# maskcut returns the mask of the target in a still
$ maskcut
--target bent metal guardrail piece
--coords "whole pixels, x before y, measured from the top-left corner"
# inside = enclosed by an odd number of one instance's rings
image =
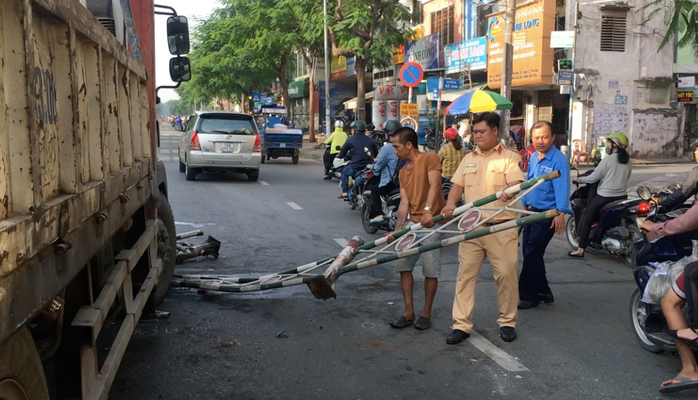
[[[389,262],[501,231],[518,227],[559,215],[557,209],[536,213],[510,207],[536,187],[545,182],[560,177],[559,171],[555,171],[508,188],[457,208],[451,221],[446,222],[440,215],[433,218],[434,224],[443,224],[432,229],[426,229],[417,224],[389,235],[396,240],[389,243],[388,235],[364,245],[361,237],[354,237],[341,252],[338,256],[323,259],[288,270],[258,277],[203,276],[193,275],[174,275],[173,286],[228,292],[247,292],[267,290],[297,285],[307,284],[316,298],[326,299],[336,297],[333,286],[339,276],[349,272]],[[520,194],[504,207],[490,208],[496,212],[481,221],[479,210],[485,210],[484,206],[498,199],[502,192],[509,194]],[[515,212],[526,216],[505,222],[484,227],[490,220],[503,212]],[[452,234],[452,237],[430,244],[420,245],[426,237],[439,233]],[[353,263],[354,258],[361,253],[368,253],[367,257]],[[315,269],[327,267],[323,274],[312,273]],[[448,230],[449,225],[456,225],[458,230]]]

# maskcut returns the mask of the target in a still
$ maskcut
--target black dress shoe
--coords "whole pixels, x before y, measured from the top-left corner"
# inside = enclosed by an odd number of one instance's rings
[[[501,327],[500,330],[500,336],[504,342],[513,342],[517,337],[516,332],[514,327]]]
[[[529,309],[540,306],[538,301],[524,301],[520,300],[517,307],[520,311],[521,310]]]
[[[546,304],[550,304],[554,303],[554,297],[552,293],[548,293],[550,294],[539,294],[538,296],[540,301],[544,302]]]
[[[455,329],[447,336],[447,344],[452,345],[461,343],[464,340],[470,337],[470,334],[461,330]]]

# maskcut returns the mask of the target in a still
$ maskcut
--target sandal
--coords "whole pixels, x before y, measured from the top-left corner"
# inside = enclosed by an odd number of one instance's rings
[[[417,320],[414,325],[415,329],[420,330],[425,330],[430,328],[431,327],[431,323],[430,319],[422,316],[420,316]]]
[[[666,385],[667,386],[660,387],[659,392],[662,393],[676,393],[685,390],[690,389],[694,389],[698,388],[698,380],[693,380],[685,377],[677,376],[672,380],[682,382],[680,383],[674,383]]]
[[[348,194],[347,193],[343,193],[337,198],[340,199],[346,199],[348,198]]]
[[[575,258],[584,258],[584,252],[580,253],[575,253],[572,251],[571,251],[567,253],[567,256]]]
[[[378,216],[371,219],[370,218],[369,224],[372,225],[380,225],[384,223],[385,221],[384,217],[382,216]]]
[[[399,316],[394,320],[390,322],[390,326],[396,329],[401,329],[411,325],[414,323],[414,320],[409,320],[404,316]]]

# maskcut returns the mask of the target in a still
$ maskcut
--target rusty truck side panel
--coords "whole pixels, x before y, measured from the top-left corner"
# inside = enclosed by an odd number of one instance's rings
[[[92,257],[136,211],[152,199],[154,187],[146,67],[137,60],[76,0],[1,0],[0,5],[0,344],[4,341],[55,297],[78,273]],[[51,244],[58,240],[69,243],[74,247],[59,256]]]

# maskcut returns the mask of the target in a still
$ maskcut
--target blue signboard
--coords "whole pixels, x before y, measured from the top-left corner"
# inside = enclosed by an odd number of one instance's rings
[[[254,93],[253,92],[252,97],[253,102],[261,102],[261,94],[259,93]]]
[[[273,103],[273,99],[271,97],[267,96],[262,96],[260,102],[263,104],[271,104]]]
[[[437,88],[434,88],[432,93],[433,95],[433,99],[438,99],[439,95],[439,92]]]
[[[628,103],[628,96],[620,95],[616,95],[615,98],[615,104],[622,105],[627,105]]]
[[[443,86],[442,90],[460,90],[460,81],[455,79],[444,79]],[[427,90],[432,92],[438,89],[439,82],[439,78],[427,78]]]
[[[446,73],[454,73],[466,70],[485,70],[487,65],[486,51],[487,47],[485,37],[480,37],[474,39],[458,43],[448,45],[444,47],[444,67]]]
[[[460,81],[456,79],[444,79],[444,85],[443,90],[458,90],[460,87]]]
[[[572,70],[559,70],[558,73],[558,85],[572,85],[574,74]]]
[[[405,62],[414,62],[419,64],[424,70],[437,69],[439,68],[439,33],[435,33],[417,40],[413,42],[409,42],[406,50],[405,51]]]

